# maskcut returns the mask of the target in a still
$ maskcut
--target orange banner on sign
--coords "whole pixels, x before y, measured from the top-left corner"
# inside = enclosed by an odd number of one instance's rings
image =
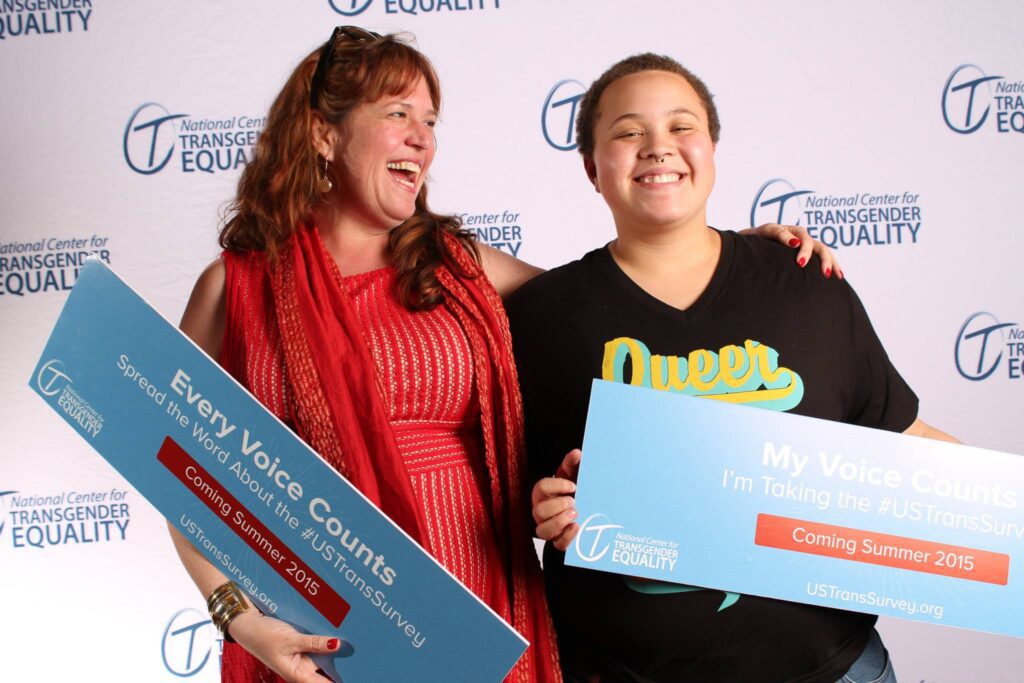
[[[767,547],[959,578],[1002,585],[1008,584],[1010,555],[971,548],[796,519],[759,513],[755,535],[755,544]]]

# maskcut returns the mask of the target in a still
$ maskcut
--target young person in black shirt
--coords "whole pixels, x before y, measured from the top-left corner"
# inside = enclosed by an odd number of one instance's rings
[[[524,400],[528,455],[535,482],[532,501],[538,536],[547,541],[544,562],[548,596],[558,634],[564,672],[568,681],[700,682],[769,682],[896,681],[886,652],[874,630],[875,616],[748,596],[727,599],[718,591],[635,581],[615,575],[563,566],[563,552],[578,530],[572,496],[584,426],[592,377],[696,395],[728,396],[727,400],[888,430],[950,439],[917,419],[918,400],[890,362],[853,290],[844,281],[828,281],[812,270],[790,268],[785,247],[708,227],[707,201],[715,180],[714,154],[719,132],[718,115],[705,85],[671,58],[647,54],[624,59],[595,81],[581,102],[577,136],[587,175],[612,211],[618,239],[525,285],[507,301]],[[757,367],[750,380],[739,386],[724,368]]]

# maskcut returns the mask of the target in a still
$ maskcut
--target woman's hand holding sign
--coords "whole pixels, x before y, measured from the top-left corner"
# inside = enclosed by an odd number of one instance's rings
[[[553,477],[547,477],[537,482],[532,491],[532,509],[534,520],[537,525],[536,534],[540,539],[553,542],[556,548],[564,552],[579,530],[579,525],[575,522],[577,515],[574,496],[582,452],[578,448],[567,453]]]

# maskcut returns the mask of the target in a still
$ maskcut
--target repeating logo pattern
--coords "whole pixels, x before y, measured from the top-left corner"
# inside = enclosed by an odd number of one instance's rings
[[[189,116],[185,114],[172,114],[163,106],[154,102],[146,102],[134,110],[125,128],[123,138],[123,151],[125,159],[130,168],[140,174],[149,175],[159,172],[168,164],[174,152],[176,131],[171,122]]]
[[[805,226],[812,238],[818,239],[833,250],[850,247],[917,244],[923,223],[920,195],[900,188],[881,192],[859,192],[825,193],[795,185],[787,179],[775,177],[762,184],[755,194],[750,211],[750,225],[755,226],[767,223],[779,223]]]
[[[813,190],[802,189],[798,190],[787,180],[780,178],[773,178],[762,185],[756,194],[751,209],[750,219],[751,227],[765,223],[777,223],[791,225],[800,225],[803,218],[803,202],[799,199],[804,195],[813,194]]]
[[[471,213],[465,213],[459,214],[463,227],[473,233],[477,240],[492,247],[509,253],[513,256],[518,256],[523,242],[523,232],[521,214],[507,209],[500,209],[493,212]]]
[[[259,135],[266,123],[266,118],[238,115],[222,118],[202,118],[183,113],[173,113],[161,104],[147,101],[133,111],[124,130],[122,148],[125,161],[131,170],[143,175],[153,175],[170,166],[176,156],[179,162],[175,165],[184,173],[202,172],[210,174],[238,169],[248,163]]]
[[[479,10],[501,10],[501,0],[382,0],[385,14],[402,14],[414,16],[433,13],[474,11]],[[374,0],[328,0],[329,5],[336,13],[348,17],[354,17],[362,14],[373,5]]]
[[[578,105],[586,90],[585,86],[577,80],[566,79],[558,82],[549,92],[544,102],[541,117],[541,125],[544,138],[551,147],[561,151],[571,151],[577,149],[578,145],[575,136],[575,127]]]
[[[27,242],[13,241],[0,245],[0,296],[10,295],[19,297],[51,291],[67,291],[72,288],[87,258],[96,257],[110,264],[109,238],[92,233],[91,237],[45,237]]]
[[[968,317],[958,332],[954,349],[954,360],[956,368],[960,375],[969,381],[981,381],[992,377],[1002,365],[1005,357],[1008,379],[1024,379],[1024,330],[1014,322],[1002,322],[992,314],[987,312],[976,312]]]
[[[373,0],[351,0],[347,2],[344,0],[329,0],[330,7],[336,12],[345,16],[356,16],[364,12],[372,4]]]
[[[127,531],[130,524],[130,505],[127,501],[127,491],[115,488],[107,490],[85,490],[74,488],[57,493],[41,495],[22,493],[16,490],[0,491],[0,501],[6,501],[7,511],[0,520],[0,534],[7,528],[10,542],[4,544],[13,549],[34,552],[59,546],[107,543],[127,540]],[[59,383],[68,381],[62,372],[56,370],[52,380]]]
[[[223,641],[219,636],[208,615],[191,608],[185,608],[178,611],[169,619],[162,636],[161,649],[162,661],[167,671],[175,676],[184,678],[196,675],[209,663],[215,647],[220,653]]]
[[[92,15],[92,0],[64,0],[60,2],[49,2],[26,0],[5,0],[0,6],[0,41],[21,36],[40,35],[50,36],[69,33],[87,32]]]
[[[972,64],[964,64],[955,68],[946,80],[941,101],[943,119],[949,129],[960,134],[972,134],[982,129],[987,123],[999,133],[1015,132],[1024,134],[1024,81],[1012,81],[1001,75],[989,75],[979,66]]]

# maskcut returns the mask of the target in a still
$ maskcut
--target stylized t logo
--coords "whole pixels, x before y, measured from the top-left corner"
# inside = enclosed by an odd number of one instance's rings
[[[360,14],[369,7],[373,0],[351,0],[348,10],[343,8],[344,3],[337,0],[327,0],[334,11],[345,16],[354,16]]]
[[[783,223],[783,213],[785,208],[785,204],[790,198],[812,193],[812,191],[804,190],[799,191],[795,191],[783,194],[771,199],[763,200],[759,205],[761,208],[766,207],[776,203],[778,204],[778,212],[775,223]]]
[[[135,126],[131,131],[138,132],[144,129],[152,127],[153,128],[148,161],[148,167],[152,168],[154,165],[154,160],[156,149],[156,144],[160,126],[165,122],[175,119],[185,117],[185,114],[176,114],[157,118],[146,123]],[[165,164],[173,150],[171,150],[160,165]]]
[[[961,375],[973,381],[980,381],[990,376],[998,366],[1002,357],[1002,352],[1000,352],[987,370],[983,369],[988,340],[991,333],[1003,328],[1016,326],[1016,323],[997,323],[965,334],[967,326],[976,318],[983,315],[991,315],[986,313],[977,313],[968,318],[962,327],[958,336],[955,349],[955,360],[956,366]],[[961,342],[981,336],[981,347],[978,357],[977,371],[972,375],[963,369],[960,362],[960,350]]]
[[[133,112],[125,129],[123,141],[123,150],[125,159],[131,169],[143,175],[151,175],[161,170],[169,161],[174,151],[173,136],[163,160],[156,160],[157,148],[161,127],[165,122],[181,118],[186,118],[189,114],[171,114],[159,104],[152,102],[147,102],[139,107]],[[138,163],[133,159],[130,142],[133,138],[133,134],[142,132],[148,130],[152,133],[148,146],[148,153],[143,152],[147,159]],[[158,114],[156,118],[137,124],[136,120],[145,109],[156,108],[162,115]]]
[[[184,633],[188,633],[189,637],[189,642],[186,661],[186,670],[192,671],[192,659],[195,636],[198,629],[212,622],[208,621],[202,621],[189,626],[186,626],[171,633],[172,636],[177,636]],[[201,668],[210,654],[208,650],[203,661],[199,666]]]
[[[975,132],[984,124],[991,109],[991,105],[987,106],[977,122],[972,125],[973,115],[973,106],[977,87],[989,81],[1002,79],[1002,76],[986,76],[978,67],[968,64],[959,66],[950,76],[943,91],[942,104],[944,120],[951,129],[962,134],[967,134]],[[963,127],[959,127],[950,120],[948,98],[951,93],[957,93],[968,88],[967,99]],[[981,77],[952,86],[953,81],[962,70],[972,68],[983,74]]]
[[[796,190],[790,182],[781,178],[773,178],[762,185],[756,194],[750,213],[750,224],[752,228],[766,221],[763,217],[758,218],[758,210],[768,207],[774,204],[778,204],[778,212],[773,221],[780,224],[785,222],[784,215],[786,204],[789,199],[803,195],[815,193],[811,190]],[[791,191],[767,199],[763,199],[769,188],[774,188],[779,185]],[[793,221],[799,225],[799,216]],[[772,191],[778,191],[778,187]]]
[[[53,396],[59,392],[61,388],[54,388],[54,383],[59,379],[67,379],[70,383],[70,377],[57,367],[62,365],[60,361],[56,360],[51,360],[44,365],[39,371],[37,378],[37,385],[42,393],[47,396]],[[46,377],[44,382],[44,373]]]
[[[600,514],[594,514],[587,518],[587,520],[583,523],[575,541],[576,545],[576,551],[583,560],[590,562],[595,562],[601,559],[607,552],[610,547],[610,543],[598,552],[598,548],[602,535],[605,530],[622,528],[622,525],[608,524],[590,524],[597,517],[604,516]],[[581,547],[583,535],[589,532],[595,532],[593,535],[593,541],[588,552]]]
[[[576,116],[577,105],[582,98],[582,94],[576,95],[551,103],[551,108],[554,109],[568,104],[572,105],[570,111],[568,118],[568,123],[565,143],[568,145],[572,143],[573,130]]]
[[[169,630],[175,619],[186,612],[196,612],[186,609],[178,612],[172,619],[165,631],[162,655],[166,669],[177,676],[187,677],[192,675],[204,667],[210,656],[212,648],[207,649],[202,661],[193,666],[194,646],[197,632],[202,628],[213,623],[210,619],[203,619],[172,631]],[[187,634],[188,642],[184,669],[180,671],[175,670],[168,660],[168,647],[170,639]]]
[[[559,82],[553,87],[546,98],[542,112],[542,132],[549,145],[561,151],[569,151],[575,149],[577,145],[573,138],[578,105],[583,96],[585,88],[580,82],[571,79],[567,79]],[[549,121],[549,116],[554,110],[568,106],[569,110],[565,120],[565,142],[561,142],[561,133],[555,133],[554,137],[548,127],[555,128],[556,122],[560,128],[561,120]],[[574,86],[575,94],[563,96],[567,88],[563,89],[564,86]],[[559,112],[553,119],[558,119],[563,114]],[[554,100],[557,95],[560,99]],[[553,138],[558,137],[558,142]]]

